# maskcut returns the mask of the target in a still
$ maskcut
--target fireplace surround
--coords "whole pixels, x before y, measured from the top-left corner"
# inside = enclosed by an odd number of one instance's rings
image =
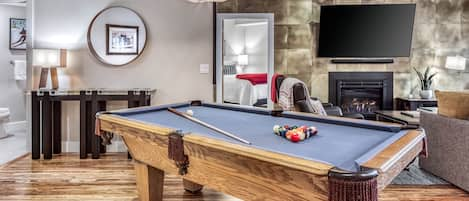
[[[393,72],[329,72],[329,102],[340,107],[344,113],[361,113],[368,119],[373,119],[375,116],[374,111],[379,110],[393,110]]]

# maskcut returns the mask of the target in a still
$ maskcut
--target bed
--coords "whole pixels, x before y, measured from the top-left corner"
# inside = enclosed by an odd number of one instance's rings
[[[223,87],[224,95],[224,102],[233,103],[243,105],[258,106],[266,104],[267,100],[268,92],[268,84],[258,84],[254,85],[249,81],[236,78],[236,75],[224,75],[224,83]]]

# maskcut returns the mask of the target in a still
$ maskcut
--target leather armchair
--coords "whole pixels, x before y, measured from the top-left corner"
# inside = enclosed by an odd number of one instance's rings
[[[313,113],[313,109],[309,99],[317,100],[317,98],[311,97],[307,97],[306,90],[303,85],[299,84],[297,84],[293,86],[294,101],[296,110],[300,112]],[[327,114],[330,116],[346,117],[358,119],[364,119],[364,115],[357,113],[345,114],[343,113],[341,108],[330,103],[323,103],[323,106]],[[279,92],[282,81],[286,78],[281,76],[277,78],[276,82],[277,92]]]

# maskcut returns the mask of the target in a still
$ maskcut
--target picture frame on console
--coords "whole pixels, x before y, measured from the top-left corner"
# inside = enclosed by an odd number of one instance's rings
[[[106,55],[139,55],[139,26],[128,26],[122,25],[106,24]]]

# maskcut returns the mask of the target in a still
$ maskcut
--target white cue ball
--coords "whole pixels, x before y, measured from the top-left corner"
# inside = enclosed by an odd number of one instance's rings
[[[191,116],[195,115],[194,114],[193,110],[187,110],[186,113],[187,115]]]

